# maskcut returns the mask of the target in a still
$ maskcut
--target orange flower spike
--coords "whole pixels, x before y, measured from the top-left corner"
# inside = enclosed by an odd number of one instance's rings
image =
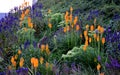
[[[22,58],[24,57],[20,58],[20,64],[19,62],[20,67],[23,67],[24,63],[24,58]]]
[[[84,52],[85,50],[86,52],[87,47],[85,44],[83,47]]]
[[[97,43],[100,39],[99,34],[97,37]]]
[[[21,15],[21,20],[24,20],[25,14],[23,12]]]
[[[21,50],[18,50],[18,51],[19,56],[22,52]]]
[[[33,27],[33,23],[30,23],[30,27],[32,30]]]
[[[15,61],[14,57],[12,55],[11,59],[11,63]]]
[[[89,40],[88,36],[85,36],[85,40],[88,41]]]
[[[86,25],[86,29],[88,30],[89,29],[89,25]]]
[[[31,59],[31,63],[33,66],[35,58],[33,56]]]
[[[51,30],[52,27],[52,24],[50,23],[49,22],[48,26]]]
[[[102,44],[106,43],[105,42],[105,38],[103,36],[102,40]]]
[[[33,63],[34,68],[37,68],[39,64],[37,63],[39,63],[37,58],[34,59],[34,65]]]
[[[104,28],[102,27],[100,27],[100,33],[103,33],[104,32]]]
[[[99,72],[101,67],[101,66],[98,62],[97,69]]]
[[[97,34],[95,34],[93,35],[95,39],[97,38]]]
[[[67,28],[65,26],[63,29],[64,34],[65,33],[67,32]]]
[[[98,75],[104,75],[104,72],[103,72]]]
[[[86,29],[84,32],[84,36],[86,37],[88,32],[87,31]]]
[[[28,17],[28,23],[31,23],[31,17]]]
[[[72,23],[72,14],[70,14],[70,23]]]
[[[43,64],[44,58],[42,57],[40,57],[40,64]]]
[[[45,49],[45,45],[43,43],[41,46],[41,51],[43,52]]]
[[[47,70],[48,66],[49,68],[49,63],[47,61],[45,65]]]
[[[90,27],[91,32],[92,31],[94,30],[94,26],[92,24]]]
[[[12,64],[15,68],[16,66],[16,61],[12,62]]]
[[[70,26],[68,26],[66,28],[68,32],[70,30]]]
[[[78,25],[76,25],[76,30],[77,32],[80,28],[80,26]]]
[[[98,25],[97,30],[100,31],[101,27],[102,26]]]
[[[31,10],[27,9],[26,8],[25,15],[28,15],[30,11]]]
[[[68,16],[69,14],[69,12],[67,10],[65,15]]]
[[[88,41],[86,39],[85,44],[87,47],[88,45]]]
[[[77,15],[74,19],[74,25],[77,23],[78,19]]]
[[[90,37],[89,39],[89,43],[91,43],[92,39]]]

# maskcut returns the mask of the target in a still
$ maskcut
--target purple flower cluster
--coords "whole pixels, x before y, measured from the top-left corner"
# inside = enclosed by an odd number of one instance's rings
[[[100,15],[100,11],[98,10],[91,10],[89,13],[87,20],[91,20],[99,16]]]
[[[32,18],[36,18],[40,20],[42,17],[42,13],[41,8],[42,10],[43,6],[41,3],[38,2],[32,6],[30,15],[31,15]]]
[[[20,69],[16,70],[17,75],[28,75],[28,68],[18,68]]]
[[[63,63],[63,64],[59,66],[55,66],[53,67],[53,71],[55,74],[56,75],[68,75],[72,74],[75,75],[76,73],[80,73],[81,69],[80,71],[80,66],[75,64],[76,63],[72,63],[71,66],[69,66],[65,63]]]
[[[109,57],[110,61],[109,63],[106,63],[106,67],[108,68],[115,69],[120,69],[120,64],[118,60],[111,57],[110,58]]]

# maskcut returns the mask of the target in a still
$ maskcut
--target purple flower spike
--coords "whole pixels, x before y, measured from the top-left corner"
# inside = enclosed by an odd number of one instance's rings
[[[98,61],[101,61],[101,57],[99,56],[97,57]]]

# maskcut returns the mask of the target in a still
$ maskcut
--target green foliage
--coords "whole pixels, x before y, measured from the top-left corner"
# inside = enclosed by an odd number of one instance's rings
[[[27,40],[31,41],[31,42],[35,40],[34,36],[35,30],[30,28],[23,28],[19,30],[18,29],[17,33],[19,41],[19,43],[23,43]]]
[[[72,50],[68,51],[66,55],[64,53],[62,56],[63,59],[67,59],[69,61],[77,61],[75,62],[80,63],[84,66],[87,67],[88,66],[94,68],[96,67],[97,63],[98,62],[94,62],[94,59],[97,58],[96,51],[95,49],[89,46],[87,48],[85,52],[83,49],[84,45],[79,46],[81,47],[74,47]]]
[[[50,22],[57,27],[56,25],[57,25],[62,21],[64,20],[64,14],[62,13],[54,13],[56,14],[52,14],[50,17]]]

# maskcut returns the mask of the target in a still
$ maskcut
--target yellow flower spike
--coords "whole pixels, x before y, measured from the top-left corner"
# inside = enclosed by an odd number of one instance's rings
[[[43,43],[41,46],[41,51],[43,52],[45,49],[45,45]]]
[[[97,60],[98,59],[94,58],[94,62],[97,62]]]
[[[22,28],[25,30],[23,31],[27,31],[27,28],[26,27]]]
[[[46,50],[50,49],[49,48],[49,45],[47,43],[45,49]]]
[[[84,52],[85,50],[86,52],[87,47],[85,44],[83,47]]]
[[[86,27],[87,31],[89,29],[89,25],[87,23]]]
[[[102,40],[102,44],[106,43],[105,42],[105,38],[103,36]]]
[[[45,65],[46,67],[47,70],[49,66],[49,63],[47,61]]]
[[[18,51],[19,56],[22,52],[21,50],[18,50]]]
[[[14,57],[14,59],[17,59],[18,57],[17,53]]]
[[[50,54],[50,50],[48,49],[47,51],[46,49],[46,53],[49,55]]]
[[[80,38],[82,38],[82,34],[80,34]]]
[[[101,66],[98,62],[97,69],[99,72],[101,67]]]
[[[34,68],[37,68],[39,64],[38,59],[36,57],[34,60],[34,65],[33,63]]]
[[[48,26],[51,30],[52,27],[52,24],[50,23],[49,22]]]
[[[77,32],[80,28],[80,26],[78,25],[76,25],[76,30]]]
[[[97,37],[97,43],[100,39],[99,34]]]
[[[95,30],[94,29],[94,25],[91,25],[90,28],[91,31]]]
[[[74,25],[74,24],[72,24],[71,26],[73,29]]]
[[[24,58],[22,56],[20,59],[21,62],[24,62]]]
[[[20,27],[22,26],[22,22],[19,23]]]
[[[12,66],[10,64],[8,67],[8,70],[12,70]]]
[[[91,43],[92,39],[93,38],[89,38],[89,43]]]
[[[40,64],[43,64],[44,58],[42,57],[40,57]]]
[[[96,17],[94,20],[94,26],[96,23]]]
[[[48,11],[49,15],[51,12],[50,8]]]
[[[70,7],[70,11],[72,14],[73,9],[74,8]]]
[[[50,68],[52,71],[53,65],[53,64],[50,64]]]

